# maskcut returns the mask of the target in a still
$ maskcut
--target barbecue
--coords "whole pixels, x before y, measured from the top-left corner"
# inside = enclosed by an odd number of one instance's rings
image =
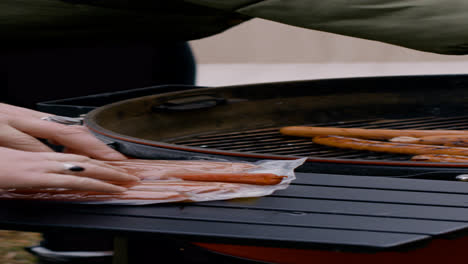
[[[345,174],[397,176],[409,176],[420,173],[440,171],[464,171],[468,164],[437,164],[419,161],[411,161],[411,155],[380,153],[376,152],[341,149],[314,144],[310,139],[284,135],[279,132],[281,127],[302,125],[324,127],[420,130],[464,130],[468,128],[466,96],[467,77],[462,75],[445,75],[441,76],[414,76],[355,78],[275,83],[206,88],[197,86],[187,90],[179,86],[163,87],[166,92],[143,96],[140,89],[138,97],[102,106],[86,115],[85,123],[96,135],[126,154],[140,158],[161,159],[190,159],[197,158],[237,160],[288,159],[308,157],[308,161],[297,171]],[[68,101],[73,105],[79,102]]]
[[[170,86],[141,89],[124,93],[100,95],[43,103],[40,110],[60,114],[86,114],[84,123],[101,139],[129,156],[150,159],[186,159],[226,160],[293,159],[307,156],[307,162],[297,170],[297,179],[286,189],[254,201],[220,201],[183,206],[135,208],[66,208],[64,212],[77,216],[81,213],[91,214],[99,221],[115,220],[111,227],[121,230],[162,234],[174,234],[198,246],[226,254],[264,261],[277,261],[283,263],[299,263],[313,260],[337,263],[355,259],[365,263],[423,260],[429,262],[454,260],[463,253],[467,238],[463,235],[468,225],[466,176],[468,163],[414,161],[411,155],[381,153],[370,151],[341,149],[315,144],[311,139],[283,135],[278,131],[285,126],[303,126],[384,129],[447,130],[467,130],[468,75],[436,75],[432,76],[404,76],[336,79],[246,85],[225,87],[194,87]],[[68,224],[58,215],[47,223],[35,223],[39,227],[53,223],[61,226]],[[118,216],[128,218],[137,229],[117,220]],[[85,221],[74,225],[80,229],[93,224]],[[20,225],[23,220],[18,214],[13,214]],[[173,222],[179,223],[183,230],[174,227]]]

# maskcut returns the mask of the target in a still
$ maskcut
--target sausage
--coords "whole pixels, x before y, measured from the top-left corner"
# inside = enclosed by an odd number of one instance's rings
[[[468,157],[466,156],[449,155],[443,154],[428,154],[424,155],[417,155],[412,157],[411,160],[414,161],[437,162],[458,163],[468,163]]]
[[[136,191],[145,191],[168,192],[175,192],[195,194],[214,192],[221,192],[225,193],[238,191],[240,186],[236,184],[215,182],[198,182],[184,181],[178,180],[176,181],[159,181],[141,182],[138,184],[129,188],[129,190]]]
[[[456,130],[407,130],[385,129],[374,129],[352,128],[324,127],[291,126],[287,127],[282,127],[279,132],[285,135],[305,137],[311,137],[329,135],[345,136],[350,137],[370,139],[377,139],[381,140],[385,139],[389,139],[402,136],[415,137],[420,137],[438,135],[468,135],[468,131]]]
[[[238,183],[260,185],[275,185],[280,183],[285,176],[280,176],[270,173],[213,173],[208,173],[171,173],[166,176],[171,177],[178,178],[180,179],[194,181],[221,182]]]
[[[112,161],[106,162],[108,165],[121,168],[132,174],[139,176],[142,180],[138,182],[108,182],[128,188],[126,192],[118,193],[88,192],[63,189],[44,189],[8,190],[1,193],[0,199],[19,199],[73,201],[104,201],[127,200],[142,200],[167,202],[176,201],[190,201],[197,195],[206,194],[215,196],[219,194],[235,194],[243,189],[242,185],[236,183],[263,185],[272,185],[281,183],[285,176],[280,176],[270,173],[247,173],[257,165],[238,162],[189,161],[173,161],[129,159],[124,161]]]
[[[251,169],[257,166],[248,163],[236,162],[205,161],[196,161],[174,160],[155,160],[133,159],[127,159],[129,160],[117,161],[104,161],[110,165],[124,168],[128,167],[133,168],[146,169],[144,168],[152,169],[155,167],[167,169],[175,169],[186,168],[204,170],[214,170],[234,172]]]
[[[106,164],[124,169],[130,174],[138,177],[143,180],[148,179],[153,180],[162,179],[166,179],[168,174],[173,173],[181,174],[188,173],[201,173],[205,172],[222,173],[234,173],[243,172],[256,167],[255,165],[246,163],[236,162],[225,162],[203,161],[180,161],[176,160],[172,161],[166,160],[152,160],[130,159],[129,160],[119,161],[107,161]]]
[[[243,163],[200,161],[170,161],[148,160],[128,160],[126,161],[116,161],[106,162],[110,165],[126,169],[128,173],[137,176],[143,180],[147,179],[156,180],[176,178],[186,180],[194,181],[223,182],[263,185],[272,185],[279,184],[285,176],[280,176],[270,173],[248,173],[247,170],[254,168],[254,165]]]
[[[389,140],[393,142],[408,143],[414,144],[437,145],[451,146],[464,147],[468,147],[468,135],[436,135],[434,136],[427,136],[418,138],[412,137],[397,137]]]
[[[337,136],[318,136],[313,138],[313,142],[319,144],[341,148],[370,151],[412,155],[429,154],[442,154],[455,155],[468,156],[468,148],[441,146],[426,145],[416,144],[398,143],[377,141],[360,139]]]

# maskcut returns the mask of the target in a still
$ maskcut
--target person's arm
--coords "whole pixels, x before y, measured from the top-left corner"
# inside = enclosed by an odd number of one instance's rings
[[[189,2],[274,21],[295,26],[384,42],[418,50],[444,54],[468,54],[468,1],[464,0],[332,0],[242,0],[185,0]]]

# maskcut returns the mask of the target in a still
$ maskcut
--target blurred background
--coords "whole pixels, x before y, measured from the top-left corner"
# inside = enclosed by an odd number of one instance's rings
[[[344,77],[395,75],[468,73],[468,56],[454,56],[425,53],[387,44],[305,29],[260,19],[253,19],[220,34],[207,38],[190,42],[199,65],[198,72],[198,84],[211,86],[276,81]]]

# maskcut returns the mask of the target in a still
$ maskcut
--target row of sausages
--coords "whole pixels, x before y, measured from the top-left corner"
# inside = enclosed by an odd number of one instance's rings
[[[468,131],[458,130],[407,130],[385,129],[342,128],[334,127],[318,127],[298,126],[282,127],[280,133],[291,136],[307,137],[311,137],[314,143],[329,146],[341,148],[379,152],[413,155],[412,160],[417,161],[442,162],[468,162]]]

